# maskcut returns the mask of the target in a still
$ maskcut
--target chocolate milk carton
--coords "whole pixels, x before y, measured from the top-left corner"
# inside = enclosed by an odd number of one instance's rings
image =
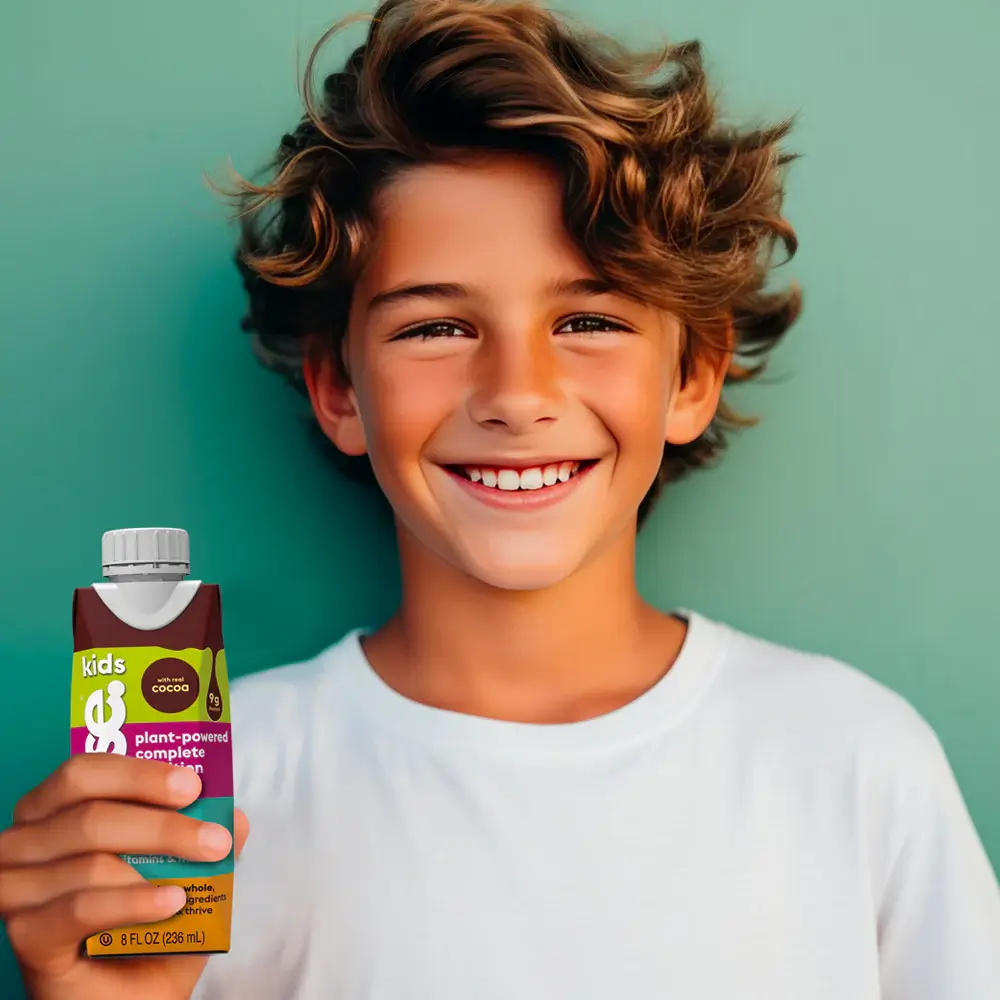
[[[186,578],[190,570],[188,534],[180,529],[148,528],[110,531],[102,537],[103,574],[107,581],[75,590],[72,613],[74,646],[71,698],[71,753],[111,753],[161,761],[195,770],[202,780],[202,795],[182,812],[198,819],[218,823],[233,831],[233,780],[227,669],[223,644],[219,587]],[[195,862],[168,856],[124,855],[124,859],[154,885],[177,884],[187,892],[187,904],[177,915],[158,923],[109,929],[86,940],[87,954],[104,957],[229,951],[233,877],[233,852],[224,861],[211,863]]]

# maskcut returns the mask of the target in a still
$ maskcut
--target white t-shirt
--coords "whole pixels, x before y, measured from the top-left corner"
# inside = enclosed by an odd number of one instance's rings
[[[909,703],[863,674],[837,662],[775,646],[691,613],[686,644],[666,677],[639,699],[603,717],[560,726],[512,723],[457,714],[412,702],[386,685],[365,661],[357,632],[313,660],[243,678],[232,690],[237,802],[251,818],[251,836],[237,868],[232,952],[211,958],[196,996],[208,1000],[872,1000],[997,1000],[1000,996],[1000,890],[937,738]]]

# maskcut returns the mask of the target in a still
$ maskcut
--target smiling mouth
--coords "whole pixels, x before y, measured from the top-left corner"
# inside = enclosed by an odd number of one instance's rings
[[[484,488],[504,492],[537,491],[567,483],[596,464],[596,459],[571,460],[521,468],[504,467],[488,464],[476,465],[454,464],[443,466],[451,473],[469,482]]]

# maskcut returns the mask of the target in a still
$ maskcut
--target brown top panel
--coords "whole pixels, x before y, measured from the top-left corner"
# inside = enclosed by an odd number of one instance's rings
[[[152,630],[135,629],[117,618],[107,607],[92,587],[80,588],[73,593],[73,616],[74,652],[92,648],[123,646],[159,646],[167,649],[208,648],[215,654],[223,648],[220,590],[217,584],[202,584],[190,604],[180,616],[160,629]]]

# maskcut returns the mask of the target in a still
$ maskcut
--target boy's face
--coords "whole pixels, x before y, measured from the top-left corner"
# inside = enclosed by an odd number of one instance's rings
[[[554,171],[525,157],[499,156],[466,165],[426,165],[406,171],[383,191],[377,206],[378,245],[354,289],[346,348],[351,387],[340,386],[329,363],[308,366],[307,379],[316,415],[328,436],[347,454],[368,453],[378,480],[394,509],[402,544],[440,559],[489,585],[507,589],[536,589],[558,584],[616,542],[633,545],[637,508],[658,471],[665,442],[684,443],[700,435],[715,413],[725,362],[700,365],[682,389],[679,378],[681,326],[673,316],[603,288],[563,227],[561,182]]]

